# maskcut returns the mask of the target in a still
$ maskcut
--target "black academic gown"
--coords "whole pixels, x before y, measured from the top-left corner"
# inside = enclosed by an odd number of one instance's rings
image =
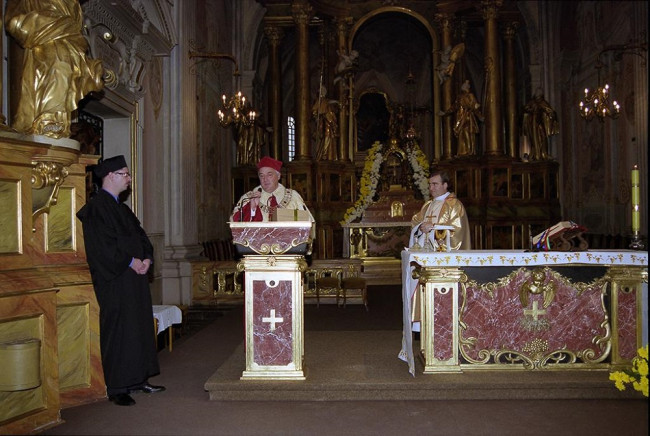
[[[139,221],[128,206],[117,202],[111,194],[101,189],[77,214],[82,223],[87,258],[100,311],[100,339],[105,382],[109,390],[120,389],[146,382],[149,377],[159,373],[159,367],[153,327],[152,303],[147,275],[139,275],[128,266],[133,258],[153,260],[153,248]]]

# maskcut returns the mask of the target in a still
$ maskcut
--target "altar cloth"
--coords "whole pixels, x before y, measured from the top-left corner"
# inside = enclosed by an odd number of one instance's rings
[[[450,252],[436,252],[406,248],[402,254],[402,269],[411,261],[415,261],[421,266],[467,267],[474,266],[529,266],[570,264],[648,266],[648,251],[620,250],[612,250],[561,252],[557,251],[537,252],[518,250],[461,250]]]

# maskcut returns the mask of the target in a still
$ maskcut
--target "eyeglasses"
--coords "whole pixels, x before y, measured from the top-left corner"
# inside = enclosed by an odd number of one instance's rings
[[[128,172],[114,172],[114,174],[117,174],[124,177],[131,177],[131,174]]]

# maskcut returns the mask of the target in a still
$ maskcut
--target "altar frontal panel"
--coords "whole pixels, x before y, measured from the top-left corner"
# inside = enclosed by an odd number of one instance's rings
[[[602,362],[609,356],[612,340],[610,315],[608,309],[608,279],[605,268],[590,268],[589,276],[596,272],[599,277],[593,277],[586,281],[575,281],[562,274],[570,271],[560,268],[556,270],[546,267],[527,268],[521,267],[495,281],[480,282],[472,278],[472,268],[467,269],[467,280],[461,284],[460,331],[460,349],[463,359],[472,364],[520,364],[528,370],[560,364],[592,365]],[[636,308],[636,301],[628,301],[632,306]]]

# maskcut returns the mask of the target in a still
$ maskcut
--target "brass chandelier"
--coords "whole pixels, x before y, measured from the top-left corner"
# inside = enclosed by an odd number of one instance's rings
[[[609,84],[601,85],[601,79],[600,72],[604,64],[601,58],[604,53],[609,52],[614,52],[614,61],[620,61],[624,54],[633,54],[641,57],[645,63],[644,53],[646,52],[648,46],[644,43],[637,43],[632,41],[626,44],[609,46],[600,51],[596,59],[595,68],[597,69],[598,87],[592,92],[586,87],[584,91],[584,98],[579,103],[578,109],[581,117],[588,121],[596,117],[602,122],[608,117],[614,119],[618,118],[621,110],[620,104],[614,99],[610,104],[611,92]]]
[[[614,99],[610,105],[610,87],[606,82],[603,87],[600,84],[600,69],[603,64],[599,62],[596,66],[598,70],[598,86],[596,90],[590,93],[589,89],[585,87],[584,94],[584,101],[581,100],[579,104],[579,112],[582,118],[589,121],[595,117],[596,115],[602,123],[608,117],[614,119],[618,118],[621,108],[617,101]]]
[[[219,109],[217,113],[221,127],[227,127],[250,126],[254,124],[257,113],[246,101],[246,97],[240,91],[228,99],[225,94],[222,97],[223,110]]]

